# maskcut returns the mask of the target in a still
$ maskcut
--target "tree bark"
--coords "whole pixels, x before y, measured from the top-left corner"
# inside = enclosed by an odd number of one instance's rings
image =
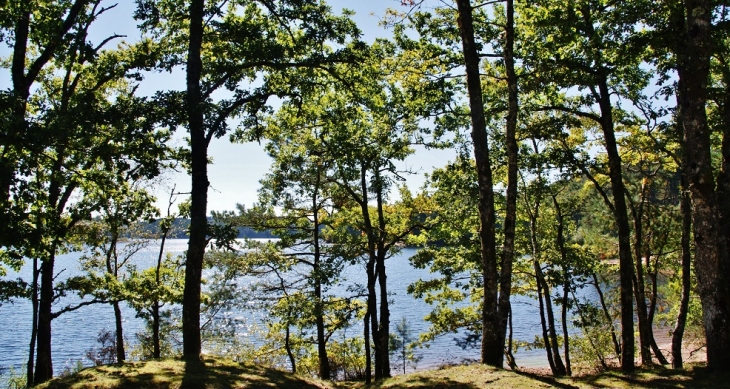
[[[606,75],[601,75],[597,81],[599,92],[599,104],[601,112],[601,127],[603,132],[606,152],[608,157],[609,173],[614,204],[614,217],[617,225],[619,242],[620,303],[621,307],[622,342],[621,359],[621,368],[623,372],[630,373],[635,370],[634,361],[634,333],[633,310],[633,262],[630,243],[631,233],[625,197],[625,188],[622,176],[622,161],[619,154],[615,136],[611,102]]]
[[[682,219],[681,252],[681,273],[682,281],[680,305],[676,323],[672,335],[672,367],[676,369],[683,369],[682,343],[687,317],[689,301],[691,293],[691,247],[690,243],[691,235],[691,201],[687,187],[686,176],[682,166],[682,182],[680,208]]]
[[[678,91],[677,97],[684,131],[684,150],[691,150],[684,157],[691,198],[695,245],[695,266],[698,282],[698,289],[703,308],[703,320],[707,342],[707,365],[710,370],[725,371],[730,370],[730,333],[727,329],[730,324],[730,269],[728,247],[719,216],[719,209],[712,169],[710,131],[706,115],[707,87],[712,50],[711,17],[713,2],[705,0],[684,1],[684,16],[686,20],[677,49]]]
[[[380,328],[379,328],[382,358],[382,370],[379,378],[384,378],[391,377],[390,368],[390,354],[389,350],[390,344],[390,317],[387,286],[387,278],[385,262],[387,254],[387,250],[385,246],[386,232],[386,221],[383,209],[384,202],[382,181],[379,170],[377,168],[375,172],[376,186],[376,198],[378,218],[378,233],[376,272],[377,270],[380,293]]]
[[[319,204],[319,197],[318,197],[321,181],[321,170],[317,172],[314,190],[312,198],[313,222],[312,234],[314,254],[313,263],[313,271],[315,278],[314,283],[316,327],[317,335],[318,358],[319,378],[328,381],[331,377],[330,365],[327,353],[325,332],[324,313],[324,305],[322,293],[322,274],[320,266],[321,259],[320,240],[320,225],[319,212],[321,208]]]
[[[475,39],[472,13],[473,9],[469,0],[457,0],[458,22],[463,51],[472,130],[471,134],[474,150],[479,191],[478,208],[480,220],[479,234],[481,245],[482,274],[484,286],[482,306],[482,330],[481,363],[502,368],[503,364],[504,337],[500,328],[500,316],[498,310],[498,281],[496,257],[495,216],[492,171],[489,155],[489,149],[480,77],[480,60]]]
[[[369,307],[364,317],[363,328],[364,344],[366,361],[365,376],[366,385],[370,385],[372,382],[372,369],[371,354],[369,326],[369,316]]]
[[[209,184],[207,174],[207,143],[200,83],[202,71],[201,49],[203,36],[204,0],[192,0],[189,7],[190,20],[189,43],[187,63],[187,91],[186,102],[190,135],[192,183],[190,217],[191,215],[190,233],[185,272],[185,283],[183,297],[183,357],[188,361],[199,361],[202,348],[201,341],[200,314],[201,292],[201,276],[206,243],[207,223],[207,192]]]
[[[570,357],[569,336],[567,322],[567,315],[569,296],[571,289],[570,268],[568,262],[568,257],[565,245],[564,226],[564,217],[555,193],[551,193],[556,215],[557,228],[556,233],[556,241],[560,254],[562,267],[563,281],[563,292],[561,308],[561,318],[564,340],[564,347],[565,369],[566,375],[571,376],[572,372]]]
[[[505,138],[507,153],[507,181],[504,226],[504,240],[500,271],[499,283],[500,289],[498,302],[499,324],[499,344],[504,345],[510,309],[510,301],[512,281],[512,270],[515,254],[515,233],[517,214],[518,155],[519,151],[516,134],[518,110],[518,79],[515,71],[514,56],[514,0],[506,0],[506,15],[504,57],[508,88],[508,111],[506,119]]]
[[[645,195],[647,188],[644,182],[641,188],[639,204],[635,207],[630,200],[634,222],[634,232],[635,272],[633,277],[634,293],[636,301],[636,313],[638,321],[640,344],[640,350],[641,362],[643,366],[648,366],[652,364],[650,345],[651,323],[648,322],[644,277],[644,271],[642,261],[641,249],[644,237],[643,234],[643,225],[645,199]]]
[[[31,338],[29,346],[29,355],[26,376],[27,383],[34,383],[34,360],[37,337],[39,301],[39,284],[38,286],[39,278],[38,259],[33,257],[33,275],[31,295],[32,311]]]
[[[52,311],[53,289],[53,275],[55,258],[52,253],[42,262],[40,270],[41,275],[40,296],[38,315],[37,344],[35,369],[33,385],[37,385],[49,380],[53,377],[53,369],[51,351],[51,331]]]
[[[116,362],[119,364],[123,363],[126,359],[125,346],[124,348],[123,325],[123,319],[119,301],[116,301],[112,303],[115,315],[115,324],[116,346]]]

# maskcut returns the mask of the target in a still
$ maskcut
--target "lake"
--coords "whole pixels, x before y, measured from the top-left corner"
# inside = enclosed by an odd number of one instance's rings
[[[85,356],[87,350],[98,346],[96,339],[101,330],[114,330],[114,316],[112,307],[104,304],[83,307],[76,311],[64,314],[53,321],[52,341],[54,370],[58,374],[68,368],[72,368],[80,361],[87,366],[93,364]],[[405,248],[397,255],[387,260],[388,286],[391,293],[391,330],[395,331],[395,326],[403,317],[407,318],[414,334],[425,332],[429,324],[422,319],[431,311],[431,306],[407,294],[407,286],[420,278],[427,279],[435,277],[428,270],[414,269],[407,259],[417,251],[413,248]],[[3,374],[9,368],[22,369],[27,360],[30,337],[31,304],[29,300],[18,300],[12,303],[5,303],[0,309],[0,370]],[[432,341],[429,348],[419,349],[415,353],[423,358],[417,365],[419,370],[436,367],[440,365],[479,359],[479,349],[463,350],[454,343],[454,335],[449,334]],[[539,309],[535,300],[524,296],[512,296],[514,340],[533,341],[541,332]],[[79,273],[78,264],[79,252],[58,256],[56,268],[60,280]],[[547,366],[544,350],[520,350],[515,356],[518,366]],[[134,342],[134,334],[144,328],[144,321],[136,318],[133,309],[123,306],[125,336],[129,342]],[[134,261],[140,268],[149,267],[155,263],[159,247],[158,243],[149,246],[138,253]],[[183,239],[167,240],[166,250],[177,255],[187,249],[187,240]],[[361,265],[354,265],[345,269],[346,277],[355,280],[363,278]],[[31,267],[26,265],[19,273],[10,273],[8,277],[30,279]],[[349,334],[362,334],[362,323],[356,323],[348,330]],[[68,297],[57,306],[64,306],[78,299],[74,297]],[[393,369],[393,373],[397,375],[398,369]]]

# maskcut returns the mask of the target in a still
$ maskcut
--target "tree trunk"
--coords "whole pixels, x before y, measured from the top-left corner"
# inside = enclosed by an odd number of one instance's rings
[[[368,261],[367,265],[368,281],[368,287],[367,308],[368,316],[370,320],[370,334],[372,341],[374,362],[375,380],[379,379],[381,368],[381,347],[379,330],[378,325],[377,302],[377,298],[375,286],[376,282],[375,265],[375,259],[371,257]],[[367,338],[365,342],[371,342]]]
[[[551,339],[549,336],[547,322],[545,316],[545,309],[542,285],[539,274],[541,273],[539,262],[537,260],[533,260],[533,265],[535,273],[536,288],[538,296],[540,319],[543,341],[549,365],[554,376],[557,375],[558,371],[553,354],[553,348],[551,344]]]
[[[290,325],[287,323],[285,331],[285,347],[289,360],[290,360],[291,370],[292,373],[296,374],[297,370],[295,357],[292,351],[290,336]],[[288,321],[291,318],[287,317],[287,318]],[[290,316],[291,312],[287,315]]]
[[[570,268],[568,264],[568,258],[567,251],[565,247],[564,226],[564,219],[561,208],[555,193],[551,193],[551,195],[556,213],[557,224],[556,237],[556,242],[559,249],[561,259],[563,278],[563,292],[561,308],[561,318],[564,341],[565,371],[568,376],[572,376],[572,371],[570,359],[569,336],[567,324],[567,313],[569,301],[569,294],[571,290]]]
[[[500,288],[498,304],[499,322],[499,338],[498,343],[504,345],[508,320],[510,313],[510,301],[512,281],[512,270],[515,254],[515,233],[517,213],[518,156],[519,150],[516,134],[518,110],[518,81],[514,64],[514,0],[506,0],[506,17],[505,36],[504,57],[508,88],[508,112],[506,120],[505,137],[507,156],[507,181],[504,226],[504,240],[500,271],[499,284]]]
[[[157,359],[161,358],[160,341],[160,304],[157,300],[153,302],[152,313],[152,320],[153,318],[152,327],[153,356],[153,359]]]
[[[691,247],[690,243],[691,235],[691,201],[687,187],[686,176],[682,166],[682,184],[681,191],[680,210],[682,218],[681,253],[681,273],[682,281],[680,305],[676,323],[672,335],[672,367],[676,369],[683,369],[682,344],[688,310],[688,306],[691,293]]]
[[[126,360],[126,356],[124,344],[123,329],[123,320],[122,313],[120,307],[120,303],[116,301],[112,303],[114,311],[115,316],[116,350],[116,363],[121,364]]]
[[[599,92],[599,104],[601,112],[601,127],[603,131],[606,152],[608,157],[609,173],[614,204],[614,217],[618,228],[619,250],[620,296],[622,332],[621,368],[624,373],[634,372],[634,333],[633,310],[633,262],[630,243],[631,233],[625,197],[625,189],[622,176],[622,162],[617,147],[615,135],[610,94],[606,77],[602,74],[597,81]]]
[[[606,320],[609,326],[614,347],[614,351],[617,357],[620,357],[622,348],[617,338],[613,323],[613,320],[610,315],[606,305],[604,296],[597,277],[595,273],[591,274],[594,284],[594,286],[597,292],[599,297],[599,301]]]
[[[312,232],[314,253],[313,264],[314,281],[315,307],[318,355],[319,375],[320,379],[327,380],[331,379],[331,374],[326,345],[324,314],[324,305],[322,293],[322,275],[320,265],[321,260],[320,239],[320,231],[318,190],[319,190],[321,172],[318,172],[312,201],[313,217],[313,227]]]
[[[633,277],[634,291],[636,302],[636,312],[638,320],[640,343],[640,350],[641,362],[643,366],[648,366],[652,364],[650,347],[651,343],[650,339],[651,325],[648,321],[644,279],[644,270],[642,264],[641,250],[643,239],[643,211],[646,186],[642,185],[638,209],[632,206],[634,222],[634,233],[635,239],[634,243],[635,259],[635,273]]]
[[[202,71],[201,49],[203,36],[204,0],[192,0],[189,7],[190,18],[189,45],[187,63],[187,88],[186,105],[188,117],[190,136],[192,182],[190,215],[191,219],[189,245],[186,259],[182,325],[183,329],[183,357],[188,361],[199,361],[201,350],[200,306],[201,300],[201,276],[206,243],[207,221],[207,192],[209,184],[207,174],[207,142],[204,121],[200,83]]]
[[[695,266],[698,282],[698,289],[703,308],[703,320],[707,342],[707,365],[709,369],[719,371],[730,371],[730,333],[727,329],[730,324],[730,268],[727,242],[719,218],[719,209],[713,176],[710,134],[706,113],[707,89],[710,59],[712,53],[711,16],[714,3],[706,0],[684,2],[686,22],[677,52],[678,83],[679,89],[677,97],[684,130],[684,150],[692,150],[685,155],[685,163],[691,197],[695,244]]]
[[[380,251],[377,261],[377,269],[380,294],[380,313],[379,336],[378,342],[380,342],[381,364],[380,375],[375,374],[377,379],[390,377],[389,342],[389,318],[390,316],[389,309],[385,268],[385,253]]]
[[[568,276],[564,270],[564,276],[566,279],[565,283],[563,285],[563,298],[562,296],[563,303],[561,307],[561,317],[563,333],[565,366],[566,375],[572,376],[572,370],[570,356],[570,349],[569,344],[570,340],[568,331],[567,320],[568,301],[570,288],[569,281],[567,281]]]
[[[34,382],[34,360],[37,336],[38,314],[39,306],[38,285],[39,279],[38,259],[33,257],[33,281],[31,294],[32,310],[32,317],[31,338],[29,346],[29,355],[26,376],[26,382],[29,384]]]
[[[370,344],[369,321],[369,308],[364,317],[363,328],[364,343],[366,363],[365,374],[365,380],[368,387],[372,382],[372,373],[371,350]]]
[[[377,271],[380,293],[380,325],[379,332],[381,345],[382,361],[382,370],[379,378],[384,378],[391,377],[390,368],[390,354],[389,350],[390,344],[390,326],[390,317],[387,286],[387,279],[385,261],[387,254],[387,250],[385,246],[386,230],[386,221],[383,209],[384,202],[383,195],[383,186],[381,180],[379,169],[375,169],[375,175],[377,192],[376,197],[378,217],[378,234],[376,271]]]
[[[479,192],[478,207],[480,218],[480,227],[479,234],[481,246],[482,273],[484,288],[482,307],[482,332],[481,363],[501,368],[503,364],[504,338],[501,334],[498,307],[498,282],[496,257],[495,218],[492,171],[490,159],[480,76],[480,60],[475,39],[473,22],[472,7],[469,0],[457,0],[458,20],[466,72],[466,79],[472,128],[471,137],[473,142]]]
[[[33,384],[37,385],[50,380],[53,376],[53,369],[51,353],[51,331],[52,311],[54,267],[54,255],[50,254],[49,258],[43,261],[40,268],[41,277],[40,292],[40,297],[38,315],[37,346],[34,379]]]

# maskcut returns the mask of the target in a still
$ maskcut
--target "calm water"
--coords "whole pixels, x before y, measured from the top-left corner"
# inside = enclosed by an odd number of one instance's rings
[[[53,336],[52,340],[54,369],[59,373],[68,367],[74,367],[79,360],[86,365],[92,364],[85,356],[87,350],[98,346],[96,340],[100,331],[114,329],[113,308],[102,304],[84,307],[76,311],[64,314],[53,321]],[[406,248],[400,254],[386,261],[388,276],[388,286],[391,293],[391,326],[393,330],[402,317],[406,317],[415,335],[427,330],[428,324],[422,319],[432,308],[421,300],[415,299],[406,293],[407,286],[420,278],[427,279],[434,277],[427,270],[413,269],[407,259],[415,253],[415,249]],[[20,370],[27,361],[30,333],[31,305],[28,300],[19,300],[12,303],[7,303],[0,307],[0,369],[5,372],[10,366]],[[479,359],[479,349],[463,350],[454,343],[454,335],[448,334],[441,337],[431,343],[430,347],[416,351],[423,358],[418,364],[419,370],[445,364]],[[541,332],[538,307],[534,300],[521,296],[515,296],[512,301],[514,316],[513,323],[515,340],[531,341]],[[60,256],[56,264],[56,273],[61,272],[60,280],[79,273],[77,260],[81,254],[74,253]],[[124,306],[124,328],[127,341],[134,342],[134,333],[142,331],[144,324],[142,320],[136,318],[133,309]],[[520,351],[515,356],[519,366],[547,366],[543,350]],[[152,266],[155,262],[159,246],[152,245],[137,254],[134,262],[141,268]],[[168,240],[166,250],[173,253],[182,253],[187,247],[187,240]],[[346,269],[347,279],[362,280],[360,265]],[[362,334],[362,323],[357,323],[347,331],[351,334]],[[54,310],[79,300],[73,296],[62,301]],[[26,266],[19,274],[22,278],[29,279],[30,267]],[[9,274],[9,278],[16,278],[18,274]]]

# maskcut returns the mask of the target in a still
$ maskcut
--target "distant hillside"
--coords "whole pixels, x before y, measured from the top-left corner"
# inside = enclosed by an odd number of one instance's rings
[[[189,238],[188,231],[190,223],[190,219],[186,218],[176,218],[173,224],[173,228],[168,238],[175,239],[185,239]],[[273,238],[277,238],[269,231],[256,231],[248,227],[238,227],[238,238],[260,239]],[[156,221],[151,223],[146,223],[143,228],[145,232],[152,233],[159,230],[159,223],[161,218]],[[210,218],[207,220],[211,221],[213,219]]]

